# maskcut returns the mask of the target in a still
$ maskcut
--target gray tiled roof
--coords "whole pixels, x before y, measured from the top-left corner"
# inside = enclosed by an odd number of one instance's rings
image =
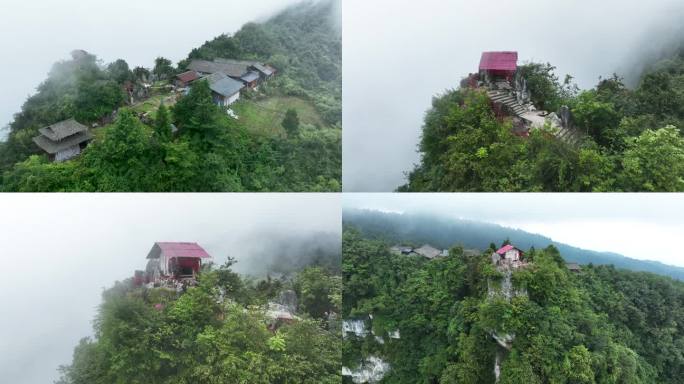
[[[211,90],[223,96],[228,97],[232,96],[240,91],[245,85],[241,82],[233,79],[225,75],[224,73],[219,72],[213,74],[206,77],[205,78],[209,83]]]
[[[259,73],[252,71],[249,72],[240,78],[243,81],[248,83],[251,82],[258,80],[260,77]]]
[[[65,138],[73,135],[77,133],[87,131],[87,127],[79,123],[72,118],[68,120],[56,123],[52,125],[39,129],[39,132],[44,136],[53,141],[59,141]]]
[[[43,135],[38,136],[33,138],[34,143],[46,152],[50,154],[55,154],[66,149],[90,140],[93,138],[92,134],[87,131],[81,131],[62,140],[54,141]]]
[[[253,63],[252,66],[257,70],[266,76],[270,76],[273,74],[273,70],[269,67],[261,64],[259,63]]]
[[[194,60],[188,65],[188,69],[194,71],[212,74],[220,72],[232,77],[240,77],[247,73],[251,64],[246,62],[230,61],[215,62],[203,60]]]

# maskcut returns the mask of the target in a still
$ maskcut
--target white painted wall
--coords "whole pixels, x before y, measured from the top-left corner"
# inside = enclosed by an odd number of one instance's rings
[[[505,255],[505,259],[515,261],[519,261],[520,259],[520,254],[518,250],[516,249],[512,249],[508,251],[507,251]]]
[[[226,105],[230,105],[239,100],[240,96],[240,92],[237,92],[237,93],[227,99],[226,100]]]

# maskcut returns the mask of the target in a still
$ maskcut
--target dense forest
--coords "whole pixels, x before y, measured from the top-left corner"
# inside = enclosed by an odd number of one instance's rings
[[[104,66],[93,54],[77,50],[72,60],[56,63],[47,78],[25,103],[10,125],[10,133],[6,142],[0,142],[0,190],[12,191],[341,191],[341,38],[339,1],[303,2],[291,7],[262,23],[248,23],[232,36],[222,35],[196,49],[175,68],[167,58],[157,58],[153,70],[139,67],[131,69],[123,59]],[[173,76],[184,71],[188,60],[195,58],[211,59],[218,58],[260,60],[278,69],[278,75],[254,91],[245,91],[234,108],[240,116],[237,120],[212,103],[212,96],[205,81],[195,82],[191,92],[173,105],[162,106],[170,99],[165,93]],[[61,163],[51,163],[32,141],[40,128],[72,117],[92,128],[95,139],[77,159]],[[150,80],[153,86],[145,85],[150,102],[131,104],[125,89],[133,84],[136,91]]]
[[[619,76],[601,79],[595,88],[581,92],[568,76],[562,82],[554,73],[555,68],[550,64],[528,63],[518,68],[518,72],[526,79],[533,104],[538,108],[549,111],[559,111],[562,106],[569,106],[572,127],[583,137],[578,145],[556,139],[549,128],[533,129],[528,138],[513,135],[511,119],[496,119],[486,92],[463,85],[460,89],[449,91],[433,100],[432,107],[426,114],[420,145],[421,161],[408,175],[408,183],[398,191],[680,191],[684,191],[684,68],[684,46],[676,53],[648,66],[635,89],[628,88]]]
[[[340,275],[323,267],[309,266],[299,271],[291,278],[255,280],[240,276],[231,270],[233,259],[220,267],[204,266],[198,284],[182,293],[164,288],[137,287],[130,278],[103,292],[103,300],[94,323],[94,338],[84,338],[75,349],[72,364],[61,367],[60,384],[163,383],[190,384],[213,383],[339,383],[341,346],[339,314],[342,300]],[[295,306],[294,321],[277,321],[268,315],[268,303]]]
[[[346,331],[343,343],[343,367],[361,367],[370,357],[381,358],[390,366],[379,383],[494,383],[497,358],[500,364],[499,384],[572,383],[680,383],[684,368],[684,283],[648,273],[622,270],[609,266],[584,265],[580,273],[569,272],[561,253],[553,246],[528,250],[525,255],[530,267],[513,271],[512,280],[515,288],[524,293],[507,300],[488,295],[489,286],[502,277],[492,265],[489,248],[479,256],[465,256],[462,247],[452,247],[448,256],[431,260],[416,256],[397,255],[389,251],[390,243],[366,238],[353,227],[345,227],[343,238],[343,316],[346,321],[361,321],[373,331],[365,335]],[[514,335],[510,350],[501,355],[501,348],[492,336],[495,332]],[[389,338],[381,336],[398,330],[401,338]]]
[[[494,224],[427,214],[402,214],[363,210],[349,210],[343,212],[344,223],[353,226],[367,238],[417,246],[428,244],[444,249],[448,249],[455,246],[461,246],[467,249],[483,250],[488,248],[492,239],[507,239],[524,249],[533,248],[543,248],[551,244],[560,251],[568,262],[576,262],[581,264],[614,265],[619,268],[649,272],[672,277],[684,282],[684,268],[653,261],[632,259],[616,253],[592,251],[557,242],[545,236]]]

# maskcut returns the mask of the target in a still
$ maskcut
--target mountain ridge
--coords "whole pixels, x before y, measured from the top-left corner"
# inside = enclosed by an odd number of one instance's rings
[[[595,251],[556,241],[547,236],[497,224],[473,220],[449,218],[435,215],[411,213],[389,213],[371,210],[343,209],[343,224],[354,226],[367,236],[395,241],[410,241],[427,243],[444,248],[460,245],[466,248],[487,249],[492,241],[501,241],[508,239],[522,249],[536,248],[540,249],[553,244],[567,261],[585,264],[613,265],[618,268],[653,273],[684,281],[684,268],[652,260],[634,259],[615,252]],[[455,237],[450,231],[458,231]],[[424,231],[423,228],[430,228],[430,232]]]

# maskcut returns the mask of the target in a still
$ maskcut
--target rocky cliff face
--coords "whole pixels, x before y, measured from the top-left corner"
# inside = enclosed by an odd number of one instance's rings
[[[372,355],[367,357],[356,367],[351,368],[347,367],[343,367],[343,376],[351,377],[352,381],[357,384],[370,383],[379,383],[391,369],[391,365],[383,360],[382,356]],[[343,338],[351,337],[364,338],[372,334],[375,343],[384,345],[387,339],[400,339],[400,330],[390,331],[385,335],[377,335],[372,329],[372,324],[373,316],[369,315],[367,319],[350,319],[344,320],[342,324]]]
[[[496,266],[497,271],[502,275],[501,279],[496,281],[490,280],[488,283],[488,299],[502,298],[508,302],[517,296],[527,296],[527,291],[523,288],[515,287],[512,278],[513,272],[518,269],[527,267],[529,264],[522,262],[511,263],[500,260],[497,255],[492,255],[492,260]],[[503,333],[495,329],[491,331],[492,338],[498,343],[498,347],[495,359],[494,373],[498,383],[502,363],[506,355],[512,348],[513,343],[515,339],[515,334]]]

